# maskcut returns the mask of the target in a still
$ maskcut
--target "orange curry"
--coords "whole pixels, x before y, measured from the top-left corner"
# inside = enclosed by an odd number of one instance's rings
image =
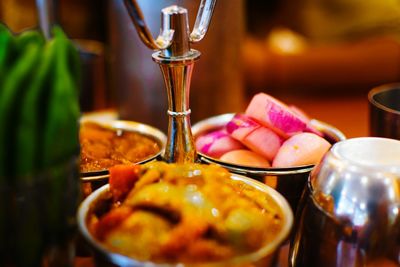
[[[81,162],[80,166],[81,172],[85,172],[105,170],[112,166],[119,164],[127,164],[136,163],[147,159],[160,151],[160,146],[155,140],[150,137],[137,132],[119,129],[106,128],[96,123],[90,122],[86,122],[81,125],[80,134],[81,156]]]

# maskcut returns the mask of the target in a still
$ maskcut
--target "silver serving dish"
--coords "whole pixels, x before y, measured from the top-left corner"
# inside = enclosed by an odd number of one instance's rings
[[[94,252],[94,258],[97,266],[132,267],[140,266],[153,267],[183,267],[187,266],[198,267],[218,267],[261,266],[268,267],[273,266],[279,251],[280,246],[287,238],[292,227],[293,221],[293,214],[289,205],[285,199],[276,191],[266,185],[249,178],[234,174],[232,174],[230,179],[241,181],[254,188],[270,196],[277,204],[281,209],[283,216],[283,227],[276,237],[276,239],[262,247],[257,251],[244,255],[232,258],[227,261],[192,265],[182,264],[157,264],[149,262],[141,262],[123,255],[111,252],[108,250],[92,236],[87,227],[87,221],[90,215],[100,209],[104,212],[104,207],[111,203],[111,195],[109,191],[109,185],[105,185],[94,192],[82,202],[78,212],[78,225],[80,232]]]
[[[132,121],[116,120],[107,120],[99,119],[88,117],[87,118],[83,117],[81,120],[81,123],[88,122],[94,122],[98,124],[107,128],[118,130],[122,130],[127,131],[136,132],[149,137],[159,144],[160,150],[159,152],[155,154],[150,156],[139,162],[136,164],[142,164],[153,160],[160,159],[165,149],[167,137],[163,132],[158,129],[148,125],[141,123]],[[102,169],[104,170],[99,170],[80,173],[81,179],[83,183],[83,187],[84,195],[87,195],[96,189],[102,186],[107,183],[109,175],[108,169]]]
[[[292,266],[306,266],[310,267],[319,266],[333,267],[340,266],[400,266],[400,213],[400,141],[382,138],[365,137],[351,139],[335,144],[315,170],[310,177],[308,186],[300,205],[294,239],[292,243],[290,257]]]
[[[294,211],[295,211],[308,177],[315,165],[307,165],[288,168],[262,168],[252,167],[228,163],[198,152],[201,161],[207,163],[214,163],[223,166],[232,172],[256,179],[272,187],[282,194],[287,199]],[[195,139],[196,138],[213,130],[216,130],[223,127],[232,119],[235,114],[230,113],[216,116],[203,120],[193,125],[192,130]],[[335,143],[346,139],[343,133],[334,127],[330,125],[317,120],[312,120],[310,123],[323,133],[325,138],[331,143]]]

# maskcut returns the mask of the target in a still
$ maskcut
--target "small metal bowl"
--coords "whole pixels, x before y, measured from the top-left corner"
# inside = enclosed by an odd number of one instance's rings
[[[286,198],[293,210],[295,212],[303,190],[306,184],[309,175],[314,166],[315,165],[307,165],[288,168],[260,168],[228,163],[198,152],[201,161],[205,163],[214,163],[222,166],[226,168],[231,172],[247,176],[262,182],[277,190],[279,192]],[[230,113],[216,116],[203,120],[193,125],[192,130],[195,139],[196,138],[209,132],[215,130],[222,128],[232,119],[235,114]],[[324,134],[324,138],[333,144],[346,138],[342,132],[332,126],[317,120],[312,120],[311,124]]]
[[[109,191],[109,185],[105,185],[94,192],[82,202],[78,212],[78,225],[80,232],[89,244],[94,253],[94,257],[97,267],[134,267],[138,266],[155,267],[183,267],[187,266],[198,267],[220,267],[259,266],[264,266],[266,267],[273,266],[279,251],[280,246],[287,238],[292,227],[293,221],[293,214],[289,205],[285,199],[276,191],[266,185],[254,180],[240,175],[232,174],[230,179],[243,182],[261,192],[270,196],[281,209],[283,217],[283,226],[281,232],[279,232],[274,240],[254,252],[229,259],[228,261],[199,264],[157,264],[149,262],[141,262],[123,255],[111,252],[105,248],[102,244],[93,237],[88,229],[87,223],[89,216],[99,209],[104,213],[104,207],[110,206],[111,200],[111,195]]]
[[[111,129],[129,131],[138,133],[148,137],[152,139],[157,142],[160,148],[159,152],[146,158],[141,161],[135,163],[137,164],[142,164],[151,161],[155,160],[160,159],[165,149],[167,138],[165,134],[158,129],[151,126],[145,124],[132,121],[114,120],[99,120],[87,118],[82,118],[81,123],[89,122],[93,122],[107,128]],[[80,173],[82,183],[83,191],[83,195],[86,196],[98,188],[104,185],[108,182],[109,174],[108,169],[102,169],[104,170],[99,170]]]

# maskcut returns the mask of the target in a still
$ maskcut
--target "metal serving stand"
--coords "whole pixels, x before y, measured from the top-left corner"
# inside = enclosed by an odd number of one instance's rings
[[[162,72],[167,91],[168,101],[168,115],[169,119],[168,128],[168,136],[167,143],[163,159],[167,162],[187,163],[197,161],[197,155],[191,130],[189,99],[191,77],[195,61],[199,59],[201,52],[190,48],[190,44],[199,42],[203,39],[208,29],[215,6],[216,0],[203,0],[201,1],[194,28],[191,33],[189,30],[188,15],[185,8],[174,5],[165,8],[161,10],[161,31],[158,37],[154,39],[146,24],[139,6],[135,0],[124,0],[125,5],[138,33],[140,38],[148,48],[155,50],[152,56],[153,60],[159,65]]]

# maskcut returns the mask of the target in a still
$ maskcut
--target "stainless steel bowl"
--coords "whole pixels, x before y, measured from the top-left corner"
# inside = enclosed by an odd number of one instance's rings
[[[399,213],[400,205],[400,141],[382,138],[365,137],[351,139],[335,144],[315,170],[310,177],[307,189],[300,205],[294,239],[292,243],[290,257],[292,266],[325,266],[329,267],[344,266],[400,266],[400,217]]]
[[[244,165],[231,164],[198,152],[201,161],[207,163],[214,163],[222,166],[226,168],[231,172],[247,176],[253,178],[266,184],[280,192],[287,200],[295,212],[303,190],[305,187],[307,179],[314,165],[307,165],[288,168],[262,168],[243,166]],[[233,118],[234,114],[230,113],[228,114],[224,114],[206,119],[193,125],[192,130],[194,137],[195,138],[213,130],[222,128]],[[343,133],[334,127],[330,125],[317,120],[312,120],[310,123],[323,133],[325,138],[332,144],[346,139]]]
[[[94,122],[98,124],[107,128],[118,130],[122,130],[127,131],[136,132],[149,137],[159,144],[160,150],[158,153],[154,154],[139,162],[136,164],[142,164],[153,160],[160,159],[165,149],[167,138],[165,134],[158,129],[148,125],[141,123],[132,121],[114,120],[110,120],[94,119],[90,117],[81,119],[81,123],[88,122]],[[80,173],[83,189],[84,196],[86,196],[98,188],[104,185],[108,182],[109,175],[108,168],[103,170],[99,170],[87,172],[82,172]]]
[[[104,211],[104,207],[110,206],[106,204],[111,202],[110,198],[109,185],[106,185],[95,191],[82,202],[78,212],[78,224],[80,232],[89,244],[93,251],[97,267],[104,266],[130,267],[137,266],[159,267],[163,266],[168,267],[182,267],[186,266],[209,267],[218,267],[261,266],[265,267],[272,266],[279,250],[280,246],[287,238],[292,227],[293,221],[293,215],[290,207],[286,200],[276,191],[265,185],[252,179],[238,175],[232,174],[230,179],[241,181],[263,193],[269,195],[277,204],[281,209],[284,221],[282,229],[273,241],[267,244],[256,251],[251,253],[233,258],[223,262],[208,263],[192,265],[178,264],[157,264],[149,262],[140,262],[134,259],[115,253],[109,251],[98,241],[92,236],[88,229],[87,223],[88,217],[100,208]]]

